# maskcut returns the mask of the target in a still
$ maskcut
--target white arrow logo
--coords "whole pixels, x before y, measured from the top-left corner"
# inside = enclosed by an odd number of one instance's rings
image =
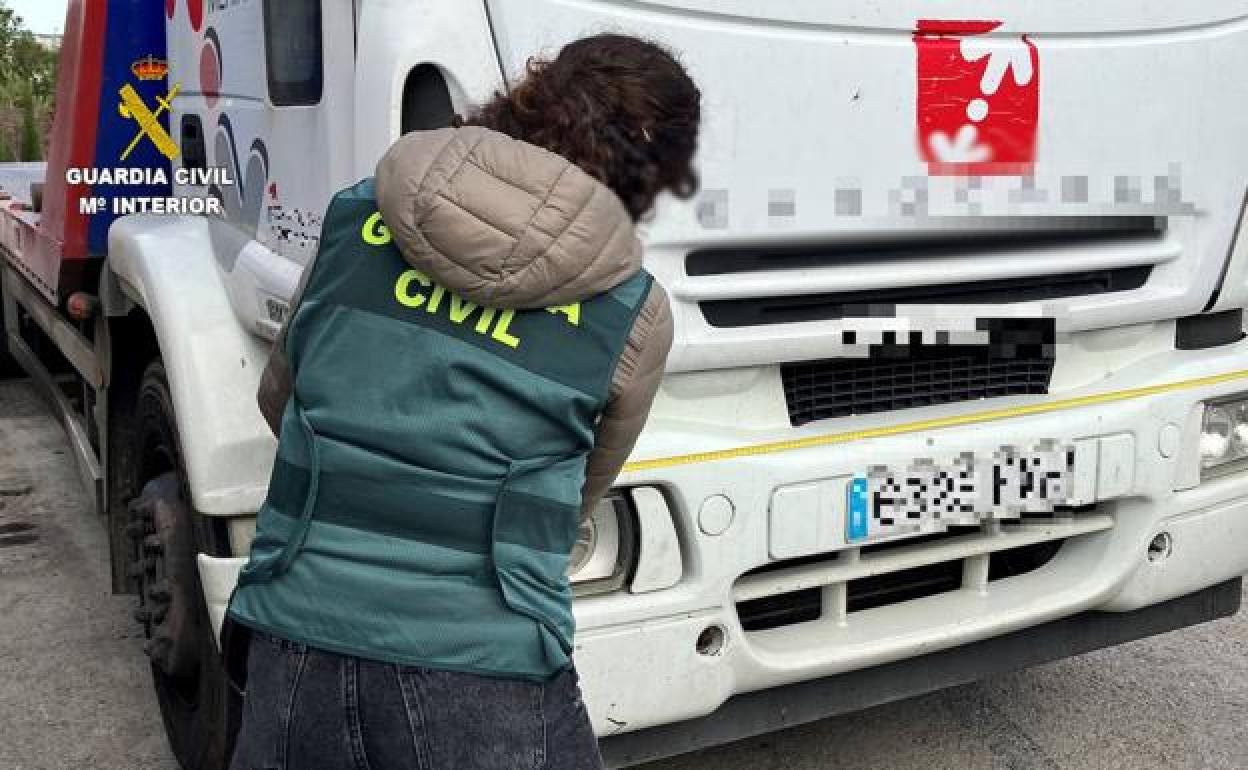
[[[1030,47],[1022,40],[1003,41],[980,38],[966,38],[961,41],[960,50],[962,57],[970,63],[988,56],[988,64],[981,81],[982,92],[987,95],[995,94],[1003,81],[1007,71],[1012,69],[1014,82],[1020,86],[1028,84],[1033,76],[1033,70]]]
[[[929,138],[929,148],[939,163],[970,163],[985,162],[991,159],[992,151],[990,147],[978,143],[978,131],[976,126],[966,123],[958,131],[952,141],[945,132],[937,131],[932,133]]]

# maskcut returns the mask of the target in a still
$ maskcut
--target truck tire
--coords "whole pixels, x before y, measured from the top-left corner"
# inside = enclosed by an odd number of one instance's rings
[[[241,711],[239,697],[227,683],[200,584],[196,558],[198,551],[221,556],[228,552],[228,536],[218,520],[196,514],[191,506],[170,391],[162,362],[155,360],[145,370],[137,391],[130,457],[123,467],[131,468],[136,477],[132,489],[142,490],[129,504],[130,576],[137,581],[139,601],[135,616],[144,628],[154,687],[171,749],[184,770],[224,770],[228,765]]]

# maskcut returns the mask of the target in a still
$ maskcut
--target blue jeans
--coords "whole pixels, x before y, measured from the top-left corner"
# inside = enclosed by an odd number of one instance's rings
[[[256,632],[250,642],[242,725],[230,770],[600,770],[603,766],[573,668],[543,684],[377,662],[335,654]]]

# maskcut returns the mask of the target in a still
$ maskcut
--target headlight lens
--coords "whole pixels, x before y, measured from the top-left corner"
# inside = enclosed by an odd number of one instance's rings
[[[1215,476],[1248,467],[1248,396],[1240,396],[1206,403],[1199,445],[1203,477]]]
[[[634,571],[637,554],[637,528],[635,515],[622,492],[614,490],[598,504],[589,517],[582,521],[577,540],[571,552],[567,574],[576,596],[594,595],[616,591],[623,587]]]
[[[1248,404],[1239,406],[1236,415],[1236,424],[1233,432],[1232,449],[1243,455],[1248,457]]]

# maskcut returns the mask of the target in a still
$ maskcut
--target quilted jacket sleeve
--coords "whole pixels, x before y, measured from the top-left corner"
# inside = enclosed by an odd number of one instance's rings
[[[292,378],[286,348],[287,328],[299,306],[315,261],[314,256],[305,267],[290,303],[290,307],[285,323],[275,341],[270,357],[262,374],[257,399],[261,413],[275,436],[279,436],[283,412],[293,389]]]
[[[638,316],[616,368],[607,405],[596,427],[594,448],[588,460],[585,483],[582,489],[582,516],[589,515],[615,480],[632,451],[645,424],[660,384],[673,340],[673,323],[668,297],[663,288],[655,282]]]

